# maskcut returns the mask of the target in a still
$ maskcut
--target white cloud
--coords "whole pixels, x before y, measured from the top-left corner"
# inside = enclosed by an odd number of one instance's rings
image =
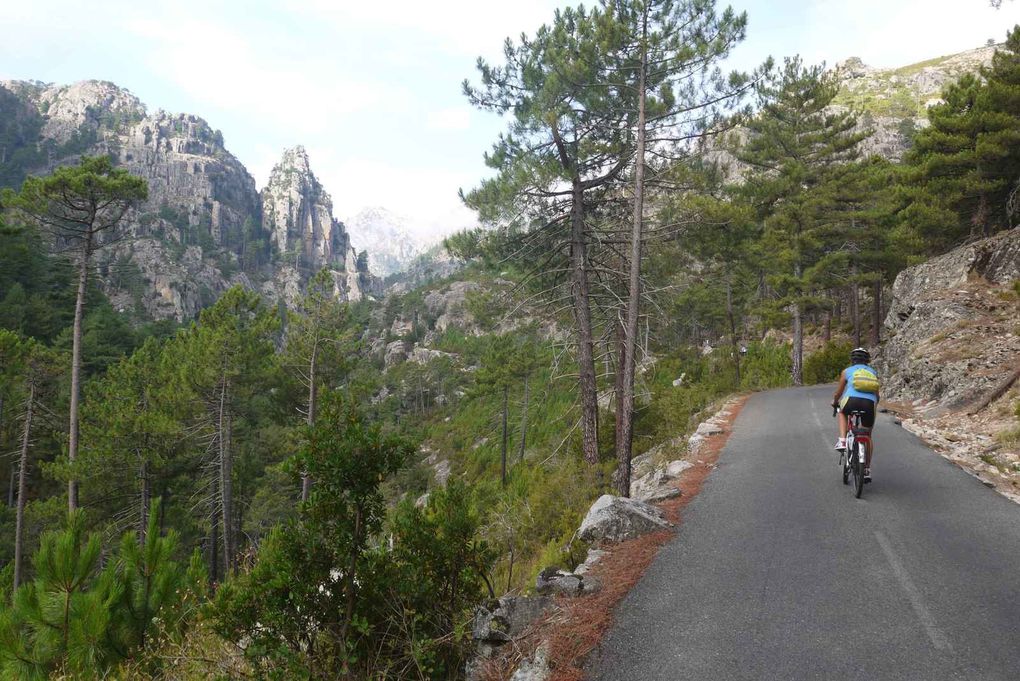
[[[432,130],[443,131],[455,131],[468,129],[471,125],[471,109],[464,107],[450,107],[428,113],[426,121],[427,127]]]
[[[815,0],[808,11],[808,32],[802,48],[803,57],[813,62],[825,61],[831,65],[850,56],[860,56],[870,65],[882,68],[896,67],[981,46],[989,37],[1001,42],[1005,39],[1006,31],[1020,20],[1020,3],[1004,3],[1001,10],[993,9],[986,0],[902,0],[895,2],[888,0]]]
[[[334,212],[340,218],[353,216],[365,208],[380,206],[411,219],[409,225],[420,236],[451,232],[475,222],[474,213],[463,206],[457,194],[458,188],[471,186],[478,180],[472,174],[430,165],[422,158],[404,164],[376,158],[354,158],[338,153],[331,147],[309,147],[308,152],[312,170],[332,197]]]
[[[353,25],[374,31],[401,31],[427,41],[430,47],[449,54],[473,57],[481,55],[491,58],[500,55],[504,39],[509,36],[515,38],[523,31],[531,34],[542,24],[552,21],[555,8],[563,6],[564,2],[556,0],[520,0],[497,2],[489,0],[444,0],[440,2],[426,2],[422,0],[390,0],[386,2],[368,2],[348,0],[289,0],[287,9],[308,14],[332,23],[339,29],[350,30]]]
[[[351,114],[409,105],[412,99],[407,90],[387,83],[364,81],[326,68],[313,57],[292,57],[285,51],[262,50],[249,39],[223,24],[179,15],[156,17],[138,17],[125,20],[124,28],[147,41],[150,47],[144,58],[152,71],[167,79],[196,100],[220,109],[244,112],[268,125],[285,125],[303,135],[326,131]]]

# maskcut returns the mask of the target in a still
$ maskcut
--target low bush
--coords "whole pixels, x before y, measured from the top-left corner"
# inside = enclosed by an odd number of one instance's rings
[[[822,348],[806,358],[804,366],[804,381],[808,384],[828,383],[838,379],[840,371],[848,366],[850,352],[852,348],[852,343],[840,341],[829,341]]]

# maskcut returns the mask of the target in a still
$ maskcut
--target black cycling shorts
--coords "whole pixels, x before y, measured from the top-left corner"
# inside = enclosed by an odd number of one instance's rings
[[[865,428],[873,428],[876,416],[876,405],[874,401],[865,398],[857,397],[848,397],[841,410],[842,414],[848,414],[852,411],[858,411],[862,412],[861,423]]]

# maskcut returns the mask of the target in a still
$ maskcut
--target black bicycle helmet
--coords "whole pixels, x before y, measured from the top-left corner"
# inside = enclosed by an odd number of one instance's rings
[[[851,364],[868,364],[870,361],[870,354],[866,349],[859,347],[852,350],[850,354],[850,358]]]

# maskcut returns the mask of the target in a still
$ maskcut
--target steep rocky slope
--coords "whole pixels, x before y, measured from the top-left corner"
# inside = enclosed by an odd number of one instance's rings
[[[325,266],[335,271],[338,297],[360,299],[375,283],[351,249],[344,226],[331,217],[332,203],[310,170],[303,150],[287,151],[261,197],[249,172],[225,147],[222,134],[196,115],[150,112],[131,92],[104,81],[84,81],[68,85],[49,85],[36,82],[5,81],[0,84],[0,143],[5,149],[0,160],[0,182],[16,187],[26,173],[43,174],[60,165],[74,163],[81,154],[105,154],[149,183],[149,200],[129,218],[128,230],[132,237],[103,252],[100,270],[102,284],[117,305],[154,318],[190,319],[232,284],[260,287],[267,293],[289,301],[314,269]]]
[[[988,46],[893,69],[871,68],[855,57],[838,64],[833,68],[842,85],[830,108],[837,112],[852,109],[858,113],[858,130],[870,132],[870,137],[860,145],[861,156],[877,155],[892,161],[901,161],[910,147],[916,131],[928,125],[927,109],[939,102],[943,88],[968,73],[977,73],[981,67],[990,65],[996,46]],[[738,129],[729,136],[727,144],[711,137],[705,141],[703,150],[710,160],[725,168],[729,180],[738,182],[744,170],[728,149],[729,143],[739,144],[747,134],[745,129]]]
[[[1005,482],[1006,491],[1020,493],[1020,446],[1010,434],[1017,430],[1015,407],[1018,397],[1017,376],[1020,366],[1020,227],[960,248],[899,273],[893,287],[893,300],[884,325],[891,336],[883,348],[877,364],[883,375],[883,395],[904,418],[903,423],[968,468],[991,477],[991,483]]]
[[[874,153],[893,160],[900,160],[908,148],[914,131],[927,125],[927,108],[941,101],[940,94],[944,87],[967,73],[975,73],[982,67],[990,64],[995,47],[988,46],[956,54],[937,58],[893,69],[877,69],[867,66],[858,58],[851,58],[837,65],[836,70],[841,75],[842,87],[835,103],[842,107],[851,107],[862,112],[861,126],[874,130],[874,134],[864,145],[866,153]]]

